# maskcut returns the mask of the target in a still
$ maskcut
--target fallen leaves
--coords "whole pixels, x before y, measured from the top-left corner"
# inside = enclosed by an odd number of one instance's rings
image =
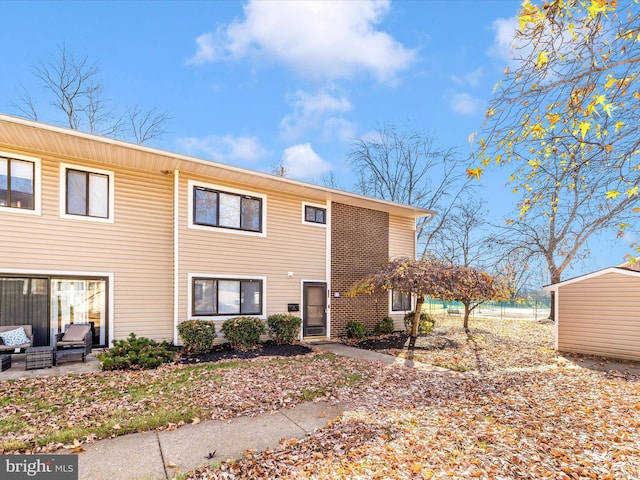
[[[205,467],[190,473],[187,479],[294,478],[380,478],[409,479],[472,478],[495,479],[635,479],[640,478],[640,375],[633,372],[591,370],[577,367],[547,348],[552,326],[533,323],[492,324],[488,322],[472,332],[478,345],[470,346],[458,339],[449,344],[450,351],[425,352],[426,357],[440,355],[450,362],[455,354],[474,367],[474,373],[453,377],[397,366],[379,369],[358,389],[350,392],[350,401],[359,407],[319,430],[308,438],[294,443],[284,442],[277,448],[260,453],[251,452],[241,461],[221,464],[218,469]],[[450,337],[453,331],[440,332]]]
[[[357,385],[369,376],[374,367],[369,364],[327,354],[313,353],[305,356],[286,358],[273,357],[217,363],[203,363],[195,366],[164,365],[155,370],[104,372],[75,376],[59,376],[0,382],[0,453],[38,453],[54,451],[63,447],[75,438],[82,443],[143,430],[174,430],[187,423],[197,423],[205,419],[219,419],[256,415],[294,406],[301,402],[320,398],[329,399],[336,396],[341,389]]]

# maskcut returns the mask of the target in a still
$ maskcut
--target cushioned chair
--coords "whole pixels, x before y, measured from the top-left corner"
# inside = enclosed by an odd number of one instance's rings
[[[0,336],[0,353],[14,353],[18,349],[23,350],[33,345],[33,340],[32,325],[13,325],[9,326],[0,326],[0,333],[5,333],[13,331],[22,328],[26,337],[28,341],[19,344],[15,344],[7,345]]]
[[[87,355],[91,353],[92,345],[92,333],[90,324],[84,324],[76,323],[67,326],[64,332],[56,335],[56,348],[59,350],[63,350],[73,348],[84,348],[83,361],[85,361]]]

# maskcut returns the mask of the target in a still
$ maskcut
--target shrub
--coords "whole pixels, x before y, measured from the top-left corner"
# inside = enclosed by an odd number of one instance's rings
[[[135,333],[131,333],[127,339],[114,341],[113,347],[97,355],[102,365],[102,370],[120,370],[140,368],[145,369],[151,369],[156,368],[163,363],[169,362],[174,359],[174,353],[167,342],[159,343],[153,340],[143,337],[136,337]]]
[[[373,333],[375,335],[382,335],[389,334],[393,333],[394,329],[394,322],[391,317],[387,316],[382,320],[377,323],[374,328]]]
[[[232,348],[244,350],[256,347],[259,343],[260,335],[266,333],[266,328],[264,322],[258,318],[254,317],[246,317],[236,317],[226,320],[222,325],[221,329],[225,337],[230,343]]]
[[[298,338],[302,319],[293,315],[283,314],[268,315],[267,322],[272,339],[278,344],[291,343]]]
[[[217,336],[215,326],[212,322],[200,320],[195,320],[191,321],[185,321],[178,324],[178,332],[184,344],[184,351],[188,353],[204,353],[213,349],[215,339]]]
[[[351,320],[346,325],[346,332],[348,338],[353,338],[360,339],[365,338],[367,333],[365,326],[361,321],[355,321]]]
[[[421,313],[418,327],[418,334],[422,334],[426,335],[431,333],[435,326],[435,320],[432,316],[428,314],[423,312]],[[404,320],[405,328],[408,333],[411,332],[412,325],[415,312],[410,312],[405,315]]]

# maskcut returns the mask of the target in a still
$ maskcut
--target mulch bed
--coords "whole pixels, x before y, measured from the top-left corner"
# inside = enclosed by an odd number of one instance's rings
[[[263,357],[291,357],[295,356],[306,355],[312,352],[311,348],[298,344],[277,344],[271,341],[267,341],[257,348],[248,350],[236,350],[231,348],[228,343],[218,345],[212,351],[201,354],[182,354],[175,362],[179,364],[195,364],[205,362],[215,362],[225,360],[234,360],[253,359]]]
[[[418,336],[413,342],[411,338],[408,334],[401,332],[377,337],[372,337],[359,341],[350,340],[345,343],[351,346],[368,350],[378,351],[383,350],[399,350],[406,349],[410,350],[414,349],[421,350],[437,350],[449,347],[454,348],[458,346],[457,342],[445,336],[434,334]]]

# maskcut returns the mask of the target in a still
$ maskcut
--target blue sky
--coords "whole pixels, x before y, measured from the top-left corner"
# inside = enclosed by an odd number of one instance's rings
[[[137,103],[147,107],[158,106],[170,113],[169,133],[148,145],[270,173],[282,161],[292,177],[317,182],[322,174],[332,171],[345,188],[350,185],[350,173],[344,161],[353,139],[367,134],[379,125],[390,124],[429,132],[442,147],[456,147],[463,158],[469,155],[468,135],[481,130],[485,107],[508,62],[509,42],[519,2],[511,0],[360,1],[337,2],[245,2],[225,1],[1,2],[0,11],[4,26],[0,32],[0,112],[19,114],[10,104],[16,99],[20,82],[31,92],[43,113],[47,109],[29,69],[41,59],[46,60],[64,43],[69,52],[99,64],[106,97],[119,109]],[[486,198],[497,223],[516,202],[498,172],[485,178],[479,194]],[[576,269],[574,273],[619,263],[626,250],[621,243],[599,242],[597,257]],[[53,116],[42,114],[39,120],[55,124]]]

